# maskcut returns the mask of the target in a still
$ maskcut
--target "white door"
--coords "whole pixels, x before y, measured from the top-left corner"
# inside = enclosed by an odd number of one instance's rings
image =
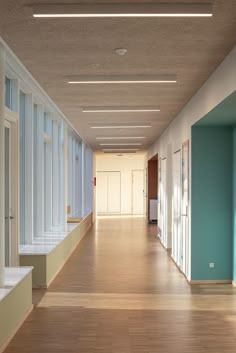
[[[182,259],[181,268],[185,275],[188,276],[189,274],[189,143],[187,140],[182,146],[182,243],[183,241],[182,248]]]
[[[178,151],[173,154],[173,192],[172,205],[173,209],[172,216],[172,256],[177,265],[181,267],[182,243],[181,238],[182,234],[181,227],[181,151]]]
[[[108,189],[107,172],[97,172],[96,185],[96,193],[97,193],[96,197],[97,207],[97,213],[107,213],[108,208],[107,203],[108,205],[108,199],[107,197]]]
[[[108,175],[107,182],[107,212],[110,213],[120,213],[121,209],[121,179],[120,172],[108,172],[107,175]]]
[[[97,213],[121,213],[121,176],[119,171],[108,171],[104,172],[97,172],[97,181],[96,186],[97,198],[96,196],[97,202]]]
[[[144,170],[133,170],[132,173],[132,210],[134,215],[143,215],[144,213]]]

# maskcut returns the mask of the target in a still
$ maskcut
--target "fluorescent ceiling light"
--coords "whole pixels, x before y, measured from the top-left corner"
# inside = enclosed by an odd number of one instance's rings
[[[149,124],[144,124],[140,125],[102,125],[92,126],[89,128],[96,129],[117,129],[134,128],[149,128],[152,126]]]
[[[97,140],[112,140],[119,139],[117,140],[126,139],[143,139],[147,138],[142,136],[134,137],[136,136],[132,137],[120,136],[118,137],[96,137]]]
[[[129,83],[176,83],[177,81],[176,76],[174,75],[125,75],[127,76],[121,75],[108,75],[102,75],[104,76],[97,75],[93,76],[85,75],[80,75],[82,76],[78,76],[70,77],[68,83],[71,84],[103,84],[108,83],[112,84]]]
[[[124,112],[158,112],[160,111],[160,107],[158,106],[134,106],[130,107],[126,106],[127,107],[84,107],[83,110],[84,113],[101,113]]]
[[[141,4],[130,4],[119,3],[115,4],[49,4],[33,5],[32,8],[33,16],[37,18],[90,18],[122,17],[211,17],[213,13],[211,4],[184,4],[180,3],[170,4],[155,4],[151,3]]]
[[[142,143],[100,143],[101,146],[138,146],[142,145]]]

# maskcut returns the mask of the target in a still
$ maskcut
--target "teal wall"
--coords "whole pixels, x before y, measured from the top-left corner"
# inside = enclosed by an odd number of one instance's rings
[[[236,281],[236,128],[234,125],[233,130],[233,229],[234,236],[233,243],[233,280]]]
[[[233,209],[233,131],[232,127],[192,127],[192,171],[191,216],[191,280],[223,280],[232,279],[233,237],[233,220],[232,222]],[[215,268],[209,268],[209,262],[215,262]],[[234,147],[236,152],[236,142]]]

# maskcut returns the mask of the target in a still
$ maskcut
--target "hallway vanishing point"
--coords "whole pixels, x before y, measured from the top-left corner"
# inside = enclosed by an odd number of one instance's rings
[[[83,239],[48,290],[33,290],[35,308],[6,349],[5,353],[113,353],[202,353],[235,353],[236,334],[236,290],[230,285],[198,285],[190,286],[169,257],[156,237],[156,225],[148,226],[144,218],[100,218]]]

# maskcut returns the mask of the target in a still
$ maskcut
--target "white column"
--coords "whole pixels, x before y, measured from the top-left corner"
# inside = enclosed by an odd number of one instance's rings
[[[33,236],[33,152],[34,148],[33,143],[33,107],[32,94],[28,94],[30,95],[26,95],[25,110],[25,244],[32,244]]]
[[[65,140],[65,128],[64,123],[61,119],[61,125],[59,137],[59,151],[60,159],[59,157],[60,164],[59,166],[60,170],[59,191],[59,224],[63,226],[65,225],[66,218],[66,214],[65,195],[66,185],[65,183],[67,179],[65,177],[65,172],[64,168],[65,158],[64,148]]]
[[[42,236],[42,235],[44,231],[44,165],[43,160],[44,162],[44,106],[42,105],[38,105],[37,128],[37,165],[36,163],[37,169],[37,211],[36,209],[37,217],[37,236]]]
[[[58,203],[59,199],[58,195],[59,177],[58,179],[59,173],[59,146],[58,142],[59,136],[58,132],[59,132],[58,122],[54,120],[52,130],[53,128],[52,135],[52,222],[53,226],[58,226],[59,222],[59,216],[58,218],[59,211],[59,207]]]
[[[5,170],[4,165],[5,164],[4,159],[4,151],[5,147],[4,142],[5,138],[4,129],[4,120],[5,98],[5,58],[4,47],[0,42],[0,196],[1,194],[0,201],[0,287],[3,286],[4,282],[5,255],[5,221],[4,217],[5,211],[5,202],[4,191],[5,187],[4,182],[4,174]]]
[[[47,115],[46,118],[46,134],[48,135],[49,139],[46,144],[46,154],[44,155],[45,161],[44,165],[46,169],[45,174],[45,183],[44,187],[45,195],[44,209],[45,221],[45,229],[46,231],[50,231],[52,227],[52,122],[51,117]]]

